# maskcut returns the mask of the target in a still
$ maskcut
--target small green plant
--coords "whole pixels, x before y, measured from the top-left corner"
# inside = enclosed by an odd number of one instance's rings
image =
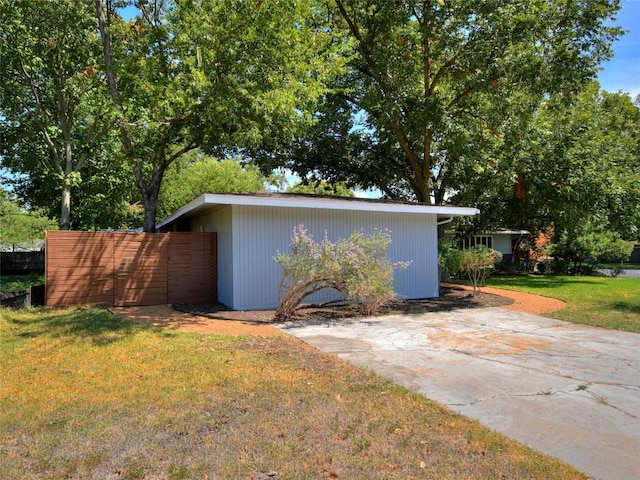
[[[473,286],[474,295],[477,291],[477,288],[484,283],[484,281],[490,272],[494,267],[495,263],[501,261],[502,257],[501,253],[493,249],[483,246],[477,246],[463,251],[461,256],[460,269],[467,274]]]
[[[542,390],[537,393],[537,395],[546,396],[550,396],[554,394],[554,392],[550,389],[546,390]]]
[[[302,224],[294,229],[291,242],[291,250],[288,254],[278,252],[273,259],[283,267],[283,275],[279,289],[279,306],[275,314],[280,317],[291,317],[304,300],[313,293],[328,288],[334,289],[344,294],[346,299],[360,304],[364,313],[373,315],[394,298],[393,283],[393,270],[407,268],[410,262],[391,262],[386,255],[386,250],[391,240],[390,232],[386,230],[376,230],[371,236],[366,236],[361,232],[354,232],[347,240],[341,239],[334,243],[328,240],[326,231],[322,242],[316,242]]]

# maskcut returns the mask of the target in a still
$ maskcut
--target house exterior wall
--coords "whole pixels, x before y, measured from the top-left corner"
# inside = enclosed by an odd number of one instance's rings
[[[219,297],[221,302],[236,310],[263,309],[277,308],[278,288],[282,273],[281,268],[273,259],[277,251],[288,252],[293,227],[302,224],[317,241],[321,241],[326,230],[330,240],[335,241],[339,238],[346,238],[355,230],[363,230],[366,235],[372,233],[374,228],[391,230],[392,242],[387,251],[390,261],[413,261],[407,270],[396,271],[395,290],[400,298],[418,298],[439,296],[439,289],[437,267],[437,238],[436,215],[350,211],[234,205],[195,219],[192,223],[192,230],[218,231]],[[337,298],[334,292],[322,291],[309,299],[315,302]],[[233,273],[224,270],[229,268]]]
[[[233,287],[234,277],[232,229],[233,224],[232,217],[232,205],[220,207],[209,213],[194,217],[191,221],[191,231],[198,232],[217,232],[217,263],[218,301],[232,308],[233,302]]]
[[[494,249],[504,254],[512,254],[512,236],[509,234],[492,234],[493,238],[493,249]]]

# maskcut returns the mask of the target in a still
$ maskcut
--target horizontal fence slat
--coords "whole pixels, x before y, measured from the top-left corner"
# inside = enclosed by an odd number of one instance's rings
[[[45,243],[46,301],[49,306],[63,306],[75,304],[96,304],[129,306],[171,303],[179,301],[208,301],[217,299],[216,246],[216,233],[186,233],[153,234],[141,233],[56,231],[47,233]]]

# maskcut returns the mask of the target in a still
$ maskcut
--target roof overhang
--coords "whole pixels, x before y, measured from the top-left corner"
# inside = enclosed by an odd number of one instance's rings
[[[499,229],[497,230],[490,231],[485,234],[492,235],[500,234],[519,235],[529,235],[530,231],[526,230],[504,229]]]
[[[203,194],[197,198],[176,211],[156,226],[160,229],[182,218],[190,218],[219,206],[230,205],[260,206],[269,207],[318,209],[329,210],[380,212],[434,214],[440,219],[461,216],[472,216],[479,213],[479,209],[468,207],[460,207],[402,202],[374,199],[366,199],[350,197],[333,197],[312,195],[290,194]]]

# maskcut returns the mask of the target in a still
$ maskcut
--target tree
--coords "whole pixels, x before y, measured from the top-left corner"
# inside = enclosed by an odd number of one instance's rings
[[[106,96],[101,91],[102,79],[98,74],[100,46],[95,35],[97,24],[91,3],[87,0],[56,0],[48,1],[16,0],[0,0],[0,17],[2,21],[0,32],[0,47],[2,54],[0,65],[0,127],[2,166],[19,175],[16,180],[26,193],[36,190],[33,186],[43,181],[51,191],[49,197],[57,196],[60,203],[59,224],[63,230],[71,227],[71,191],[82,182],[82,173],[93,159],[105,138],[110,127],[109,109],[105,107]]]
[[[459,188],[456,180],[476,172],[497,172],[513,181],[518,173],[512,162],[497,164],[490,154],[497,147],[505,148],[519,139],[523,127],[539,102],[547,95],[558,92],[568,97],[596,74],[599,62],[611,55],[610,44],[620,33],[619,29],[604,25],[618,10],[618,1],[575,2],[551,1],[506,2],[495,0],[442,0],[380,1],[334,0],[329,13],[338,32],[348,31],[346,38],[353,43],[353,55],[346,72],[335,84],[336,94],[325,98],[316,126],[273,162],[273,155],[262,160],[272,165],[278,161],[303,177],[311,170],[320,178],[380,188],[388,197],[410,198],[427,203],[441,203]]]
[[[538,141],[547,140],[546,144],[522,153],[522,161],[529,172],[530,196],[539,215],[546,215],[552,223],[557,234],[591,223],[597,231],[614,231],[627,240],[640,239],[640,103],[634,104],[627,94],[601,92],[598,84],[594,83],[581,94],[569,109],[553,108],[553,103],[549,102],[546,108],[539,112],[536,134],[540,134]]]
[[[37,240],[44,239],[44,234],[46,230],[51,230],[56,229],[55,222],[47,218],[37,211],[29,211],[21,206],[4,190],[0,188],[0,244],[3,248],[9,246],[14,250],[16,246],[23,247],[31,247],[35,246]]]
[[[343,183],[331,184],[326,181],[306,182],[302,181],[291,186],[287,189],[287,193],[298,193],[319,195],[323,195],[343,197],[353,197],[355,196],[354,192]]]
[[[129,22],[119,18],[110,2],[95,0],[104,54],[106,73],[113,103],[118,115],[122,149],[131,165],[144,203],[144,231],[155,231],[157,203],[163,177],[169,165],[184,154],[199,147],[208,153],[226,157],[231,152],[262,144],[274,144],[291,138],[300,125],[308,121],[306,114],[326,90],[324,83],[343,62],[331,43],[331,36],[313,21],[314,10],[308,1],[265,2],[261,1],[220,0],[133,2],[140,13]]]
[[[255,167],[244,167],[238,162],[230,159],[219,161],[212,157],[206,156],[196,152],[190,152],[179,159],[168,168],[162,184],[158,202],[158,213],[161,218],[165,218],[182,206],[205,193],[226,193],[263,192],[266,179],[261,176]]]
[[[480,216],[458,223],[457,230],[460,237],[472,232],[491,230],[499,227],[522,228],[530,230],[535,238],[537,232],[551,231],[555,241],[569,242],[585,235],[584,228],[588,225],[592,233],[613,232],[623,239],[630,240],[638,239],[640,235],[640,101],[633,102],[627,94],[600,91],[598,83],[591,83],[577,95],[570,99],[554,95],[542,102],[522,132],[518,147],[502,152],[496,158],[496,163],[506,162],[500,156],[507,156],[520,173],[515,178],[486,172],[477,173],[476,178],[460,183],[460,187],[452,198],[452,202],[473,205],[480,209]]]
[[[621,240],[619,235],[614,232],[600,230],[589,222],[574,226],[570,229],[566,229],[555,235],[551,248],[551,253],[554,258],[554,270],[566,273],[588,274],[595,272],[595,266],[599,263],[617,263],[627,261],[633,250],[633,242]]]
[[[115,143],[110,145],[108,149],[103,149],[85,168],[83,183],[72,189],[74,214],[74,227],[81,230],[120,229],[136,229],[142,226],[143,216],[140,194],[129,167],[116,147]]]
[[[82,168],[82,182],[70,186],[71,208],[72,215],[71,224],[74,229],[84,230],[116,229],[123,228],[132,229],[142,226],[142,215],[138,190],[130,170],[113,144],[102,146]],[[6,184],[12,184],[15,194],[32,208],[37,209],[50,218],[59,218],[59,204],[58,177],[37,170],[26,176],[13,176],[6,179]]]
[[[601,92],[597,83],[592,83],[568,105],[553,96],[541,105],[524,135],[523,145],[514,160],[519,164],[526,196],[514,199],[512,186],[504,186],[504,190],[511,189],[511,201],[503,204],[504,212],[497,212],[500,216],[512,219],[513,224],[527,225],[533,230],[552,227],[557,235],[589,224],[599,231],[614,231],[627,240],[640,239],[640,104],[634,104],[627,94]]]

